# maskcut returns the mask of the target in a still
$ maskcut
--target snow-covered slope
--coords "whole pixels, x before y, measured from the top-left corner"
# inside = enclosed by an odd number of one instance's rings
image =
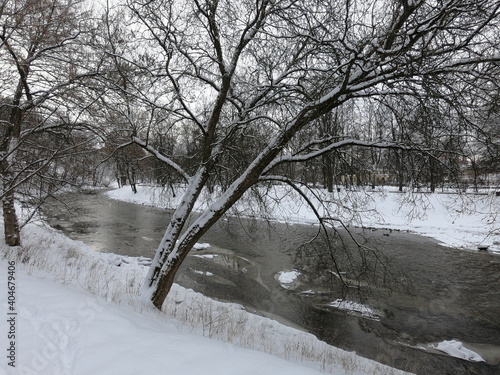
[[[243,349],[237,346],[179,330],[176,322],[155,316],[150,312],[138,313],[129,306],[120,306],[92,296],[80,288],[64,286],[49,280],[29,275],[21,269],[17,273],[17,347],[16,369],[6,366],[4,356],[2,368],[14,374],[35,374],[60,375],[117,374],[178,374],[189,375],[212,374],[216,375],[253,374],[320,374],[319,370],[253,350]],[[0,289],[6,290],[5,278],[1,278]],[[6,261],[1,261],[0,267],[7,269]],[[2,307],[5,312],[5,303],[2,299]]]

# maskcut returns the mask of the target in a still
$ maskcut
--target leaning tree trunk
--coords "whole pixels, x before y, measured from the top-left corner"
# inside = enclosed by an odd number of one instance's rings
[[[151,296],[151,300],[153,304],[157,309],[161,310],[163,304],[174,282],[177,272],[194,244],[188,245],[185,241],[183,243],[172,245],[172,249],[164,249],[170,254],[174,252],[178,255],[169,261],[167,267],[162,270],[162,274],[158,279],[153,292]],[[178,247],[175,250],[174,247]]]
[[[215,209],[213,207],[205,212],[191,225],[186,230],[182,235],[178,236],[182,230],[183,225],[177,225],[189,218],[189,213],[184,216],[171,219],[170,226],[165,235],[154,259],[151,266],[150,273],[147,278],[147,283],[146,288],[151,288],[150,292],[151,300],[155,307],[161,310],[163,304],[173,284],[177,272],[190,251],[198,241],[226,211],[239,197],[241,193],[237,193],[226,199],[222,199],[223,204]]]
[[[243,194],[249,187],[255,183],[256,173],[248,173],[245,177],[234,182],[214,203],[210,208],[205,211],[182,233],[184,227],[195,203],[206,181],[207,171],[206,169],[195,177],[191,182],[179,205],[171,218],[167,229],[154,258],[146,280],[144,287],[155,307],[161,310],[163,304],[171,288],[178,270],[190,251],[196,243],[222,216]]]
[[[196,237],[193,242],[186,240],[185,234],[180,241],[179,238],[190,215],[197,199],[200,194],[208,176],[208,169],[202,168],[191,180],[185,193],[170,220],[169,224],[153,260],[144,285],[145,292],[150,294],[151,300],[156,307],[161,310],[162,304],[171,288],[176,274],[186,256],[194,245],[199,237]]]

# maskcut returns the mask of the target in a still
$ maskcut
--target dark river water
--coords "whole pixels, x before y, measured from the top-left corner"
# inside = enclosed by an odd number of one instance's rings
[[[482,252],[469,252],[442,247],[431,239],[402,232],[353,228],[350,233],[340,232],[346,251],[333,255],[324,251],[324,244],[318,240],[304,246],[317,232],[316,226],[272,224],[252,220],[229,218],[222,221],[208,232],[200,242],[211,244],[208,248],[191,253],[177,276],[177,283],[219,300],[240,303],[249,311],[276,319],[284,323],[310,332],[326,342],[386,364],[418,374],[500,374],[500,256]],[[70,212],[59,203],[43,209],[49,223],[72,238],[82,241],[97,251],[132,256],[152,257],[167,224],[170,211],[111,200],[101,193],[90,192],[62,196]],[[474,363],[450,357],[431,349],[417,349],[425,345],[451,339],[460,340],[484,357],[487,363]],[[341,297],[368,305],[377,312],[377,316],[363,316],[358,313],[348,313],[327,305]],[[278,280],[279,271],[299,270],[300,276],[284,288]],[[358,275],[362,281],[353,287],[340,282],[337,271],[341,271],[348,285],[350,275]],[[330,268],[335,257],[338,267],[336,271]]]

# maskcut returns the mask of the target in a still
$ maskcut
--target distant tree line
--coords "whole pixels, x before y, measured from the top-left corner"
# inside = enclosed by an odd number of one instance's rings
[[[355,145],[326,153],[320,157],[288,166],[279,172],[288,178],[331,191],[342,188],[371,187],[387,185],[397,186],[401,192],[405,189],[433,192],[439,189],[459,191],[469,188],[490,187],[494,188],[500,184],[499,144],[500,140],[498,112],[486,104],[476,113],[465,115],[462,110],[456,111],[443,100],[424,101],[411,99],[397,102],[393,100],[375,101],[361,100],[358,107],[337,109],[322,118],[312,132],[302,134],[299,142],[317,142],[317,148],[330,142],[332,136],[339,140],[353,136],[368,142],[390,141],[396,144],[417,144],[422,152],[395,147],[391,148],[370,148]],[[107,139],[105,152],[114,154],[111,158],[116,180],[121,185],[130,184],[134,190],[136,182],[168,186],[185,182],[180,175],[137,143],[129,144],[130,131],[125,131],[120,137],[117,133]],[[222,157],[221,166],[213,171],[209,186],[225,186],[233,179],[233,174],[256,157],[254,150],[261,148],[266,136],[253,129],[249,134],[242,133],[232,138]],[[148,146],[173,160],[183,169],[188,170],[198,162],[196,128],[180,127],[177,131],[166,134],[148,129]],[[124,144],[118,151],[112,151]]]

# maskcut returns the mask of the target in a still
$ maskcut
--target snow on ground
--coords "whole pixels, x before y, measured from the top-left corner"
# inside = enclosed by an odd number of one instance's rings
[[[0,244],[1,291],[0,307],[4,314],[0,324],[0,331],[3,355],[0,361],[0,374],[24,375],[39,374],[61,375],[168,374],[240,375],[249,374],[290,375],[313,375],[325,372],[338,375],[397,375],[405,373],[325,344],[310,334],[284,326],[270,319],[250,314],[239,305],[218,302],[175,284],[162,313],[156,310],[139,296],[140,287],[148,268],[141,259],[94,252],[81,242],[71,240],[58,232],[40,225],[30,224],[23,229],[23,246],[15,249]],[[7,276],[8,264],[15,265],[15,302],[9,306]],[[16,313],[15,331],[11,331],[6,312],[12,305]],[[15,332],[14,344],[6,343],[7,334]],[[14,360],[16,367],[7,366]]]
[[[175,322],[159,319],[150,314],[141,314],[126,306],[119,306],[91,296],[83,290],[70,286],[63,286],[52,281],[29,275],[20,269],[17,273],[18,297],[18,352],[16,369],[18,374],[82,374],[150,374],[167,373],[188,375],[211,374],[218,375],[249,374],[320,374],[319,370],[256,351],[241,348],[234,345],[209,339],[196,334],[179,331]],[[1,290],[6,290],[6,283],[2,280]],[[2,261],[1,266],[6,269],[6,262]]]
[[[471,194],[417,193],[412,192],[400,193],[391,188],[386,188],[375,191],[364,190],[354,191],[341,190],[331,193],[318,189],[312,189],[309,193],[310,198],[314,203],[321,214],[325,214],[326,210],[330,210],[330,215],[342,220],[346,225],[403,230],[435,238],[444,245],[469,250],[478,250],[478,246],[485,246],[491,251],[500,253],[500,198],[491,193],[480,195]],[[312,210],[300,201],[296,194],[279,186],[272,186],[260,193],[267,193],[262,210],[258,209],[255,199],[249,194],[237,204],[235,210],[246,216],[261,217],[273,220],[300,223],[315,223],[316,219]],[[176,196],[172,197],[169,191],[163,195],[161,187],[139,186],[137,194],[133,194],[129,186],[107,192],[108,196],[114,199],[153,206],[173,208],[177,205],[182,196],[182,188],[178,189]],[[194,207],[199,210],[206,206],[206,201]]]

